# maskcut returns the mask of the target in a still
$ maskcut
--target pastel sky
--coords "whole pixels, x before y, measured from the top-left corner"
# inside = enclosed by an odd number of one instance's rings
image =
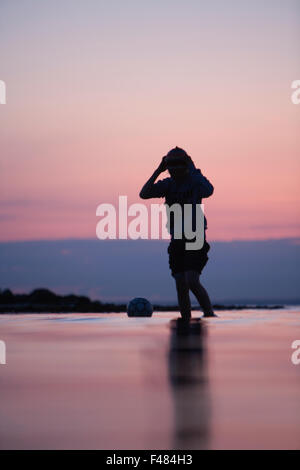
[[[140,202],[138,192],[165,154],[176,145],[185,149],[215,187],[213,197],[204,200],[210,240],[260,239],[300,236],[299,133],[300,106],[291,103],[291,82],[300,78],[299,30],[300,22],[300,3],[296,0],[183,0],[47,0],[0,0],[0,79],[5,81],[7,89],[7,105],[0,105],[1,160],[0,165],[0,237],[1,241],[96,237],[96,207],[102,202],[117,203],[119,195],[128,195],[129,203]]]

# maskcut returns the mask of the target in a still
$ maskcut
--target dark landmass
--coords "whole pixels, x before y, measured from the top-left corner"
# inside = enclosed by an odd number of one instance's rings
[[[0,290],[0,313],[92,313],[126,312],[126,304],[104,303],[100,301],[91,301],[88,297],[70,294],[64,296],[56,294],[47,289],[42,288],[33,290],[30,294],[14,294],[10,289]],[[215,304],[213,306],[214,310],[231,310],[254,309],[277,309],[284,308],[284,305],[231,305]],[[161,305],[153,304],[154,311],[179,311],[178,305]],[[199,310],[199,307],[192,307],[192,310]]]

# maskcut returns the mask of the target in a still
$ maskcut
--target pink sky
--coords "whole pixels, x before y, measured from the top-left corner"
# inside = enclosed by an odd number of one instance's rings
[[[7,85],[7,105],[0,105],[1,171],[0,208],[1,240],[16,240],[96,237],[96,207],[103,202],[115,203],[120,195],[128,195],[129,203],[142,202],[138,195],[141,187],[167,152],[176,145],[185,149],[215,188],[213,196],[203,201],[208,222],[208,238],[214,240],[256,239],[300,236],[299,209],[299,128],[300,106],[291,103],[291,82],[300,78],[300,63],[298,50],[299,7],[296,2],[241,2],[213,2],[150,2],[142,7],[139,2],[116,2],[118,9],[106,2],[68,2],[35,2],[25,0],[18,6],[7,1],[1,8],[1,60],[0,77]]]

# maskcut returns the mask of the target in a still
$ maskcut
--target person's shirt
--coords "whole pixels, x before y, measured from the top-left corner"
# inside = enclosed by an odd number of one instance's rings
[[[183,204],[192,204],[193,210],[193,230],[195,230],[195,204],[201,204],[203,198],[207,198],[213,194],[214,188],[210,181],[203,175],[200,169],[196,169],[193,163],[190,161],[189,168],[189,174],[180,183],[171,177],[165,178],[151,185],[148,189],[143,191],[143,199],[154,198],[165,198],[165,203],[170,207],[172,204],[177,203],[183,208]],[[172,239],[174,236],[174,219],[171,213],[171,218],[168,222],[169,231]],[[204,215],[204,229],[207,230],[207,220]]]

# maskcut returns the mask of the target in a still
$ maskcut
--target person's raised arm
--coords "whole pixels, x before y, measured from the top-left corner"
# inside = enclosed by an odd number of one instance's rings
[[[161,162],[157,169],[156,169],[152,175],[144,185],[141,190],[139,194],[139,195],[142,199],[146,199],[156,197],[163,197],[165,194],[166,185],[164,180],[162,180],[156,183],[155,182],[159,175],[167,169],[165,158],[167,157],[163,157]]]
[[[199,188],[201,196],[201,197],[206,198],[212,195],[214,191],[214,188],[210,181],[203,175],[200,169],[196,169],[196,168],[190,156],[189,158],[189,162],[188,164],[191,176],[196,183]]]

